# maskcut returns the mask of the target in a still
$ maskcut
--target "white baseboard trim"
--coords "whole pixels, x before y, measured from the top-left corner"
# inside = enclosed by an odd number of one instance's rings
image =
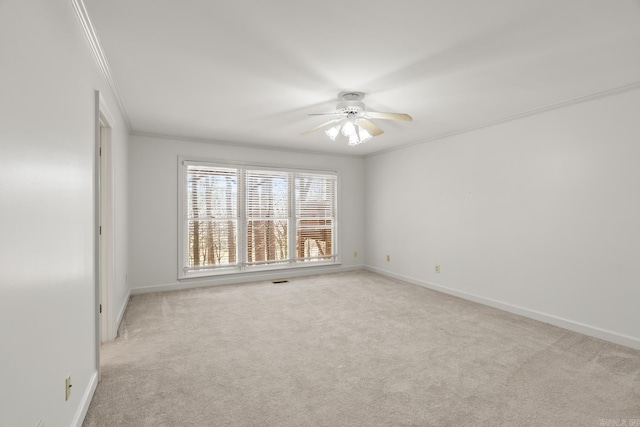
[[[132,293],[130,288],[128,292],[116,319],[115,329],[116,331],[116,336],[125,312]]]
[[[117,338],[119,327],[124,315],[127,306],[131,295],[131,290],[129,290],[126,296],[124,301],[114,319],[109,319],[107,341],[113,340]]]
[[[301,277],[322,274],[328,274],[362,270],[366,267],[363,265],[357,265],[355,266],[338,266],[308,267],[296,269],[268,271],[233,275],[227,275],[223,277],[210,277],[178,281],[171,283],[145,286],[131,288],[130,295],[147,293],[160,292],[205,287],[236,284],[287,278]]]
[[[93,396],[95,392],[97,385],[98,373],[96,370],[91,376],[89,383],[81,400],[80,405],[78,409],[71,425],[75,427],[82,427],[85,418]]]
[[[443,293],[519,315],[566,329],[575,332],[632,348],[640,350],[640,339],[595,327],[571,320],[492,299],[429,282],[370,266],[365,266],[365,270],[377,273],[387,277],[396,279]]]

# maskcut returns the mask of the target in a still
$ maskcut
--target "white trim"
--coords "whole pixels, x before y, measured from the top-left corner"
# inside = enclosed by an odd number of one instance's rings
[[[100,242],[101,283],[102,321],[102,332],[101,338],[103,342],[115,338],[114,329],[113,307],[114,281],[116,275],[115,268],[115,219],[113,213],[115,209],[113,164],[112,159],[111,132],[112,126],[100,110],[101,152],[100,160],[101,186],[101,220],[99,225],[102,231]]]
[[[212,266],[204,267],[199,270],[191,270],[183,277],[178,277],[178,282],[188,281],[196,279],[202,279],[220,277],[232,277],[244,274],[257,274],[280,271],[284,272],[281,276],[289,271],[300,269],[318,268],[336,266],[342,265],[337,259],[338,255],[326,256],[333,259],[328,261],[321,260],[313,262],[304,262],[293,264],[293,259],[269,262],[241,263],[229,266]],[[318,259],[316,258],[304,258],[307,259]]]
[[[99,98],[99,107],[100,113],[108,123],[111,128],[115,128],[117,126],[117,122],[115,119],[115,117],[111,112],[107,104],[102,95],[100,95]]]
[[[289,248],[293,248],[297,253],[297,224],[295,208],[292,209],[292,203],[290,203],[288,222],[292,228],[288,234],[288,238],[287,243]],[[290,201],[294,201],[296,197],[296,183],[295,174],[290,174],[288,177],[289,192],[288,196]],[[247,235],[245,230],[243,242],[244,246],[248,243]],[[332,264],[340,264],[335,256],[332,260]],[[336,233],[334,236],[334,244],[339,241]],[[291,252],[290,255],[289,265],[293,264],[291,260],[294,256]],[[246,253],[247,248],[245,247],[242,249]],[[338,221],[337,214],[334,222]],[[243,217],[245,217],[245,212],[243,212]],[[337,196],[335,202],[337,205]],[[336,196],[340,194],[337,192]],[[334,224],[335,229],[337,229]],[[295,256],[297,256],[296,252]]]
[[[327,169],[319,167],[301,167],[279,163],[261,163],[241,161],[222,159],[211,160],[211,158],[207,158],[187,156],[178,156],[178,166],[182,167],[184,163],[188,163],[192,165],[209,166],[221,167],[225,168],[236,169],[240,167],[251,168],[267,168],[267,170],[275,170],[285,172],[295,172],[310,173],[327,174],[334,173],[339,176],[340,172],[338,169]]]
[[[186,186],[186,169],[184,166],[185,159],[180,156],[177,157],[178,163],[177,167],[178,175],[178,189],[177,194],[178,198],[177,203],[177,217],[178,237],[177,242],[178,246],[177,251],[178,258],[177,263],[178,268],[177,275],[178,280],[184,276],[184,272],[179,271],[184,264],[185,255],[188,251],[185,240],[184,223],[184,202]]]
[[[94,371],[91,376],[88,386],[85,391],[83,395],[79,406],[71,425],[77,427],[82,427],[85,418],[90,405],[92,399],[97,387],[98,372]]]
[[[96,89],[95,94],[94,129],[95,127],[94,144],[94,180],[93,184],[94,200],[94,240],[93,255],[94,269],[93,273],[94,277],[94,284],[95,336],[95,353],[96,371],[100,377],[100,358],[101,336],[101,324],[99,312],[100,300],[100,268],[99,270],[100,244],[99,228],[100,220],[100,157],[99,153],[100,147],[100,111],[101,99],[100,92]]]
[[[640,350],[640,339],[610,331],[588,325],[560,317],[537,311],[470,293],[457,290],[431,282],[418,279],[370,266],[365,266],[366,270],[388,277],[396,279],[433,290],[471,301],[542,322],[585,335],[597,338],[617,344]]]
[[[120,309],[116,319],[115,329],[116,331],[116,336],[123,318],[131,296],[131,290],[129,290],[125,299]]]
[[[83,0],[70,0],[77,17],[79,20],[86,38],[89,44],[95,60],[113,95],[125,120],[127,129],[131,132],[132,128],[127,114],[112,76],[111,70],[94,27],[89,16],[85,6]]]
[[[101,155],[99,153],[99,184],[98,191],[101,198],[99,202],[99,221],[98,226],[102,228],[102,235],[98,234],[99,242],[99,259],[101,270],[99,280],[102,304],[103,308],[101,319],[101,342],[114,339],[117,334],[117,327],[114,303],[115,299],[116,257],[115,249],[116,245],[116,222],[115,213],[116,209],[114,164],[113,155],[112,133],[114,127],[113,116],[108,108],[100,91],[95,91],[98,99],[98,125],[99,147]]]
[[[502,118],[455,130],[422,140],[404,144],[398,146],[380,150],[363,156],[364,158],[368,158],[417,145],[449,137],[455,135],[469,132],[531,116],[566,107],[630,91],[640,89],[640,82],[634,82],[622,86],[563,101],[508,116]]]
[[[342,174],[339,172],[337,172],[337,177],[335,190],[336,194],[335,201],[335,224],[333,224],[334,228],[334,241],[336,245],[341,245],[342,241],[342,235],[341,237],[342,228],[341,224],[343,223],[344,214],[342,208],[342,199],[343,195],[342,186]],[[343,257],[343,251],[336,248],[334,262],[337,264],[341,265]],[[293,215],[295,218],[295,211]],[[295,243],[294,245],[291,247],[295,247]]]
[[[271,270],[267,272],[241,273],[219,277],[209,277],[197,279],[196,278],[178,281],[172,283],[152,285],[137,287],[131,289],[131,295],[179,290],[206,287],[237,284],[264,281],[268,281],[276,279],[311,276],[321,274],[339,273],[353,271],[359,271],[364,269],[364,265],[348,266],[349,267],[342,266],[328,265],[323,267],[318,266],[308,267],[303,269]]]

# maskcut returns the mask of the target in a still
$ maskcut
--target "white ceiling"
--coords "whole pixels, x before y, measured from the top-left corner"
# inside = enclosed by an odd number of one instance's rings
[[[346,1],[324,0],[219,1],[203,0],[84,0],[111,69],[114,82],[134,132],[301,150],[363,155],[422,141],[640,81],[640,0],[350,0]],[[334,111],[338,93],[345,90],[365,91],[367,108],[374,111],[409,113],[414,122],[372,120],[386,132],[357,147],[330,141],[322,131],[303,136],[299,133],[328,119],[322,116],[308,117],[309,113]]]

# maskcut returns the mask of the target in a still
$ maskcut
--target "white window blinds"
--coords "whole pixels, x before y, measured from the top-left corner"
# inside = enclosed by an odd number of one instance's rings
[[[331,260],[335,257],[336,194],[337,177],[333,175],[302,173],[296,173],[295,178],[296,220],[297,236],[296,241],[297,261]]]
[[[182,188],[182,224],[180,232],[182,237],[179,273],[180,278],[263,269],[286,268],[323,263],[337,263],[337,174],[279,169],[275,168],[183,161]]]
[[[289,258],[288,250],[289,208],[289,173],[285,172],[257,170],[247,170],[245,179],[247,242],[246,263],[252,265],[275,263],[287,263]]]
[[[185,168],[186,174],[186,186],[184,207],[185,211],[187,234],[188,259],[184,266],[185,270],[200,270],[206,268],[228,267],[237,265],[238,261],[237,253],[238,219],[238,169],[194,165],[189,165]]]

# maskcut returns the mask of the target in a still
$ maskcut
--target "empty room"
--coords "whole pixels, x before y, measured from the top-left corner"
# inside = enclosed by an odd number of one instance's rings
[[[220,426],[640,426],[640,0],[293,1],[0,0],[0,358],[0,427]]]

